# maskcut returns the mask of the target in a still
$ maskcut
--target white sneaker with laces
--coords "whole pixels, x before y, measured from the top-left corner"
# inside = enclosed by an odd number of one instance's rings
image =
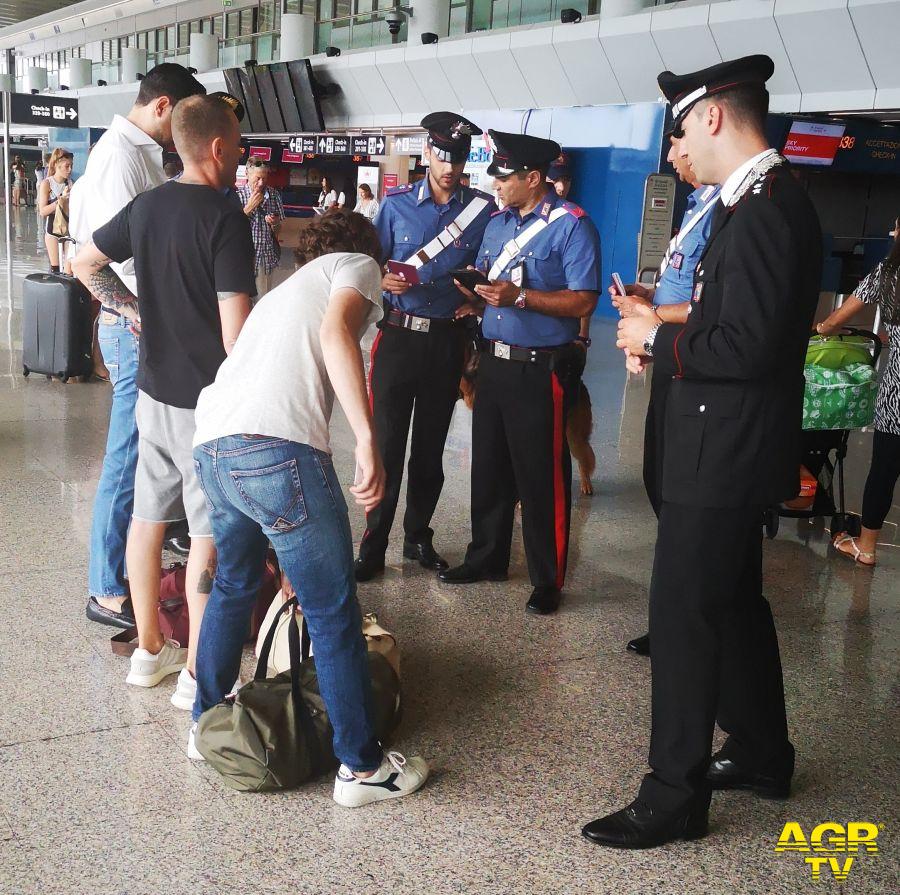
[[[425,760],[418,756],[407,758],[395,751],[384,752],[382,764],[373,776],[363,779],[356,777],[346,766],[342,764],[336,777],[333,798],[340,805],[350,808],[360,807],[377,801],[402,797],[413,793],[422,787],[429,775],[429,769]]]
[[[183,669],[185,665],[187,656],[187,649],[181,647],[176,641],[166,640],[160,652],[155,655],[144,649],[139,648],[135,650],[131,657],[130,670],[125,683],[143,687],[153,687],[160,683],[164,678]]]
[[[187,757],[193,761],[204,761],[206,760],[197,748],[195,742],[195,738],[197,727],[197,722],[194,722],[191,727],[189,734],[187,749]]]
[[[194,705],[197,689],[197,684],[196,680],[185,666],[179,675],[176,688],[170,699],[172,705],[181,710],[191,711]],[[244,685],[239,676],[228,695],[233,695]]]

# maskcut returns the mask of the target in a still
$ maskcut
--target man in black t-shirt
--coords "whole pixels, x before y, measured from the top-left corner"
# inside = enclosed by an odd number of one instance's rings
[[[181,670],[172,704],[190,710],[196,688],[193,673],[199,625],[215,573],[215,553],[205,502],[197,480],[192,455],[194,412],[200,390],[213,382],[219,366],[233,346],[250,310],[250,297],[254,292],[253,246],[248,222],[241,209],[222,192],[233,185],[241,153],[239,125],[234,113],[216,97],[198,96],[183,100],[172,114],[173,141],[185,166],[183,177],[138,196],[97,232],[72,263],[75,274],[104,304],[135,320],[140,330],[137,417],[139,440],[133,517],[128,539],[126,562],[139,639],[126,682],[152,688],[168,675]],[[187,516],[191,538],[186,584],[191,624],[188,648],[163,638],[157,621],[162,544],[167,523]],[[141,306],[108,265],[133,257]]]

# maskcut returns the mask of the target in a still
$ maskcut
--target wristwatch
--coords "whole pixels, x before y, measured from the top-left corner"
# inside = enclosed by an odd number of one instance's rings
[[[592,343],[592,339],[589,337],[579,335],[575,337],[575,341],[581,342],[586,348],[590,347]]]
[[[643,343],[643,347],[645,354],[649,357],[653,357],[653,347],[657,333],[662,325],[662,323],[658,323],[650,329]]]
[[[517,308],[522,309],[526,309],[526,300],[527,294],[525,288],[521,288],[516,298],[514,303]]]

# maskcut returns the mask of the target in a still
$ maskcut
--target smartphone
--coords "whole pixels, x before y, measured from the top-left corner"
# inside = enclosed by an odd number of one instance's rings
[[[411,286],[415,286],[420,284],[418,270],[413,265],[393,260],[387,260],[387,268],[389,272],[399,277],[405,281]]]
[[[626,296],[626,290],[622,280],[620,276],[617,272],[612,272],[612,278],[617,291],[620,296]]]
[[[449,272],[451,277],[459,282],[466,288],[473,292],[476,285],[491,286],[491,282],[485,274],[479,270],[466,268],[464,269],[454,269]]]

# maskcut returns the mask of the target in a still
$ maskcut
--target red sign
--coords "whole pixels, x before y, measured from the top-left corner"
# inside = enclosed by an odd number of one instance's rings
[[[282,150],[281,161],[284,164],[291,163],[298,164],[302,164],[304,160],[304,154],[299,152],[294,152],[287,150]]]
[[[271,161],[272,150],[271,147],[257,147],[251,146],[249,152],[249,158],[259,158],[265,161]]]
[[[390,189],[397,187],[399,184],[399,174],[383,174],[383,190],[385,193]]]
[[[783,156],[795,164],[820,165],[831,166],[846,130],[844,125],[825,124],[803,121],[794,121],[784,147]]]

